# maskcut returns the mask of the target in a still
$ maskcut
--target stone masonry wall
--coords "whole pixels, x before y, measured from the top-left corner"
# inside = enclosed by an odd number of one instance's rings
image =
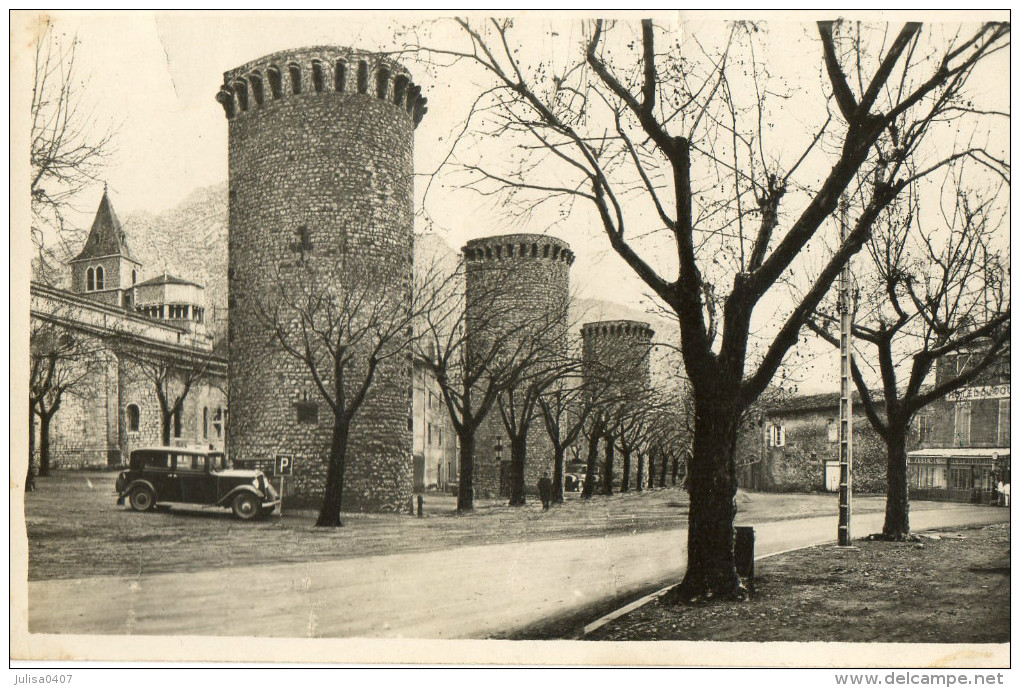
[[[304,364],[279,350],[258,313],[279,274],[286,283],[290,271],[325,270],[350,256],[373,266],[368,281],[390,290],[401,289],[410,303],[413,230],[412,144],[414,127],[424,113],[424,100],[402,66],[376,55],[334,47],[318,47],[272,54],[226,74],[219,98],[229,120],[229,353],[230,369],[228,451],[233,459],[263,459],[281,450],[300,455],[293,480],[288,480],[289,502],[316,505],[321,501],[333,427],[332,416]],[[408,508],[412,493],[411,409],[412,373],[409,357],[399,355],[383,362],[351,429],[342,509],[353,511],[400,511]],[[298,405],[317,412],[298,423]]]
[[[638,400],[642,392],[649,389],[651,380],[650,363],[651,344],[654,332],[647,322],[625,320],[586,322],[582,327],[582,366],[586,382],[605,396],[606,403],[603,410],[609,418],[619,417],[621,411],[626,412],[628,399]],[[636,489],[639,461],[645,460],[639,451],[632,451],[630,471],[629,489]],[[623,475],[623,452],[617,449],[614,456],[614,490],[619,489]],[[605,459],[605,438],[600,441],[599,458],[600,465]],[[657,485],[660,477],[658,466],[654,478]],[[648,482],[647,465],[644,478]],[[615,445],[619,447],[618,437]]]
[[[484,352],[495,339],[514,341],[516,337],[541,336],[548,347],[565,349],[567,329],[566,309],[569,298],[569,269],[575,256],[564,241],[549,236],[537,234],[512,234],[469,241],[463,249],[466,261],[467,323],[469,351]],[[510,444],[498,407],[494,406],[477,432],[474,480],[476,496],[495,497],[509,488],[501,483],[501,467],[495,449],[498,439],[502,442],[502,461],[507,464],[510,458]],[[552,472],[553,449],[540,417],[536,415],[529,428],[527,457],[525,467],[525,485],[527,493],[537,493],[537,482],[544,472]]]

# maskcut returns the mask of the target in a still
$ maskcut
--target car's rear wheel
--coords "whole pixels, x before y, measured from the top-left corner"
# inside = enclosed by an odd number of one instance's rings
[[[155,507],[156,499],[155,494],[151,488],[144,486],[140,486],[133,489],[130,494],[128,500],[131,508],[136,511],[141,512],[151,511]]]
[[[234,498],[232,505],[232,510],[235,516],[242,520],[252,520],[258,518],[261,514],[261,506],[255,495],[248,493],[241,493]]]

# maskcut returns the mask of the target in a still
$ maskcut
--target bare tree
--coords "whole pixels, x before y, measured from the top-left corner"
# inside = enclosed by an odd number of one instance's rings
[[[98,369],[101,363],[101,351],[95,340],[75,333],[54,324],[33,321],[30,335],[29,404],[29,450],[26,489],[34,489],[35,420],[39,420],[39,458],[38,475],[44,477],[50,475],[50,431],[53,418],[68,396],[84,396],[88,389],[91,377]]]
[[[566,454],[576,443],[581,434],[592,408],[590,398],[572,376],[566,376],[559,380],[538,399],[545,427],[554,449],[553,491],[552,502],[559,504],[564,502],[564,478]]]
[[[509,364],[518,368],[516,379],[508,379],[505,388],[497,395],[497,405],[502,423],[510,442],[510,506],[521,506],[525,504],[525,475],[528,435],[532,422],[540,411],[540,401],[544,392],[579,368],[579,362],[566,354],[566,334],[568,327],[568,300],[554,305],[538,319],[527,324],[521,323],[515,327],[527,343],[518,347],[515,356],[517,360]],[[501,329],[505,326],[505,321],[500,324]]]
[[[549,360],[548,342],[564,331],[564,321],[558,316],[536,321],[522,318],[513,291],[514,281],[492,273],[468,293],[465,288],[465,265],[462,260],[454,270],[445,274],[429,268],[417,279],[421,305],[416,323],[418,334],[416,338],[417,353],[435,376],[460,443],[460,468],[457,510],[463,512],[474,509],[474,479],[476,435],[484,420],[497,403],[502,392],[513,390],[528,397],[525,401],[514,395],[513,407],[507,407],[516,419],[531,406],[526,419],[529,425],[542,386],[526,391]],[[495,271],[512,269],[509,264],[494,263],[486,269]]]
[[[466,45],[463,49],[429,48],[435,59],[465,60],[479,66],[491,81],[471,110],[478,141],[520,141],[516,155],[486,155],[484,146],[464,146],[463,153],[482,151],[464,164],[483,193],[500,192],[526,210],[548,202],[583,204],[597,213],[609,245],[678,317],[682,351],[695,402],[695,429],[690,474],[691,513],[686,575],[669,599],[742,598],[747,595],[736,574],[733,551],[736,483],[734,460],[737,430],[742,411],[767,387],[844,264],[867,242],[876,218],[910,182],[965,156],[998,171],[1006,165],[998,151],[971,144],[967,133],[953,140],[953,133],[988,111],[966,88],[968,79],[988,58],[1009,48],[1009,24],[987,24],[954,34],[909,23],[898,30],[841,22],[819,22],[816,43],[806,46],[802,61],[814,59],[825,79],[818,89],[799,82],[795,90],[769,81],[773,66],[760,60],[768,32],[759,24],[705,25],[681,42],[648,20],[636,27],[598,20],[582,26],[583,44],[563,47],[552,57],[520,47],[513,20],[459,21]],[[841,194],[850,189],[857,198],[847,238],[826,255],[820,268],[809,275],[800,261],[813,238],[833,235],[832,217]],[[752,316],[765,295],[790,278],[811,280],[802,298],[771,318],[776,326],[752,337]],[[771,129],[786,122],[793,102],[799,113],[797,131]]]
[[[922,408],[977,380],[986,371],[1008,359],[1010,348],[1010,310],[1007,256],[995,247],[996,235],[1001,233],[1005,212],[996,208],[994,192],[983,199],[963,192],[955,182],[940,202],[947,205],[931,225],[924,219],[918,194],[909,194],[903,203],[887,211],[868,244],[864,269],[857,270],[860,301],[852,331],[854,339],[870,347],[874,354],[853,357],[851,372],[868,420],[887,445],[887,500],[882,539],[910,540],[906,442],[912,419]],[[808,326],[838,349],[838,313],[823,308]],[[868,382],[878,377],[884,398],[874,398]],[[941,360],[963,356],[965,365],[943,366]],[[933,385],[927,383],[935,367],[941,370]]]
[[[214,354],[210,351],[187,347],[174,348],[171,352],[136,345],[114,336],[110,341],[113,349],[128,369],[128,375],[149,385],[157,401],[160,417],[160,435],[163,446],[170,446],[172,438],[180,436],[182,417],[186,400],[193,389],[213,379],[212,370],[215,360]]]
[[[50,20],[43,18],[35,47],[35,65],[30,115],[31,127],[31,145],[30,152],[31,178],[32,238],[35,249],[35,278],[50,283],[83,238],[79,229],[69,225],[66,215],[78,193],[96,181],[112,150],[113,129],[103,130],[83,99],[83,82],[76,65],[77,36],[66,41],[55,32]]]
[[[371,390],[381,366],[412,353],[411,343],[418,301],[408,302],[411,284],[400,279],[380,279],[378,265],[355,252],[342,254],[332,261],[300,261],[277,265],[268,293],[259,299],[248,297],[255,317],[270,331],[273,349],[300,363],[330,411],[332,427],[323,499],[316,522],[316,527],[343,527],[341,514],[349,441],[352,427]]]

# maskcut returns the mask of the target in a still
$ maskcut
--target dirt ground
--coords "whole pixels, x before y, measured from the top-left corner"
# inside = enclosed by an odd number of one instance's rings
[[[50,477],[37,479],[37,490],[27,494],[25,508],[29,546],[29,580],[201,570],[234,566],[328,560],[350,557],[442,549],[461,546],[657,531],[683,527],[687,524],[688,498],[678,487],[594,498],[585,503],[572,493],[565,504],[544,513],[534,501],[521,508],[508,508],[501,502],[480,500],[474,513],[458,517],[452,495],[427,494],[423,519],[402,515],[345,514],[346,527],[335,530],[314,529],[314,512],[292,511],[254,523],[239,522],[223,509],[177,508],[162,512],[136,513],[116,504],[115,473],[58,471]],[[833,514],[837,508],[834,495],[776,495],[740,492],[738,496],[738,524]],[[856,512],[881,511],[885,505],[882,497],[856,497]],[[932,508],[932,504],[916,503],[914,509]]]
[[[749,602],[704,604],[687,607],[667,606],[655,600],[593,632],[585,640],[656,640],[884,642],[1001,643],[1010,641],[1010,531],[1008,523],[980,527],[923,533],[921,543],[855,542],[856,549],[841,550],[831,546],[817,546],[757,562],[756,593]]]

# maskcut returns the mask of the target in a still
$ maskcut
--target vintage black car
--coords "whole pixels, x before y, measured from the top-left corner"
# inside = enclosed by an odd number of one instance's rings
[[[181,503],[230,508],[236,517],[243,520],[252,520],[272,512],[278,504],[278,495],[262,471],[230,469],[223,453],[172,447],[140,448],[131,452],[129,470],[120,473],[116,483],[119,504],[127,503],[134,511],[149,511],[164,503]]]

